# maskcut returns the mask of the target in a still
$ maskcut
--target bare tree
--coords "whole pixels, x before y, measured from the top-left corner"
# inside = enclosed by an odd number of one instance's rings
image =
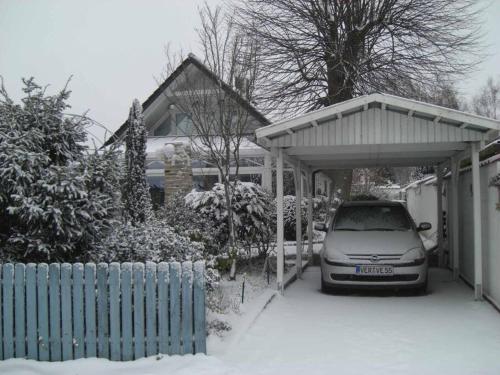
[[[408,85],[399,86],[400,81],[412,82],[416,85],[428,85],[437,76],[451,78],[470,72],[481,55],[478,0],[276,0],[244,0],[237,5],[238,21],[242,29],[259,40],[260,69],[262,73],[258,93],[259,104],[281,113],[292,114],[326,106],[350,99],[355,96],[376,91],[390,92],[405,96],[411,96]]]
[[[472,101],[472,105],[474,112],[480,115],[496,119],[500,118],[500,81],[495,82],[491,76],[487,81],[486,85],[484,85],[479,93],[474,97]]]
[[[250,125],[250,118],[248,106],[252,99],[257,75],[256,50],[255,43],[238,32],[232,15],[225,12],[221,6],[211,9],[207,4],[199,10],[201,21],[201,28],[197,30],[203,53],[202,67],[208,68],[203,72],[194,66],[182,72],[176,79],[176,86],[169,95],[174,99],[176,107],[189,116],[190,129],[186,129],[186,135],[190,136],[192,151],[199,158],[213,164],[217,169],[224,185],[229,235],[229,244],[231,251],[235,251],[234,216],[232,205],[232,179],[239,175],[240,147],[247,137],[252,135],[254,129]],[[171,54],[167,54],[167,72],[173,72],[179,59]],[[197,59],[192,54],[190,59]]]

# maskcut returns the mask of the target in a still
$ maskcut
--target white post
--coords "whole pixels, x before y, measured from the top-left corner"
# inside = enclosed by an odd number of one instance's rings
[[[451,202],[450,206],[451,208],[451,216],[450,218],[452,226],[452,231],[451,236],[453,251],[453,264],[452,266],[454,279],[457,280],[459,276],[460,272],[459,240],[459,172],[460,160],[454,156],[451,160],[451,185],[452,189]]]
[[[299,160],[298,166],[295,169],[295,180],[296,202],[296,262],[296,266],[297,278],[301,278],[302,268],[302,212],[301,208],[302,196],[302,182],[301,184],[302,176],[300,162]]]
[[[272,192],[272,155],[268,152],[266,152],[264,156],[264,167],[262,175],[262,187],[269,192]]]
[[[308,253],[309,265],[312,265],[313,259],[313,199],[312,182],[313,174],[308,172],[306,174],[307,179],[306,184],[308,199],[307,213],[308,227]]]
[[[437,240],[439,255],[439,267],[445,267],[444,256],[443,231],[443,202],[442,197],[443,175],[443,169],[441,165],[438,165],[436,170],[437,182]]]
[[[473,199],[474,243],[474,282],[475,300],[482,300],[483,296],[483,292],[482,288],[483,282],[482,251],[482,236],[481,213],[481,203],[480,180],[480,168],[479,159],[480,143],[475,141],[472,145],[471,159],[472,163],[472,177]]]
[[[276,189],[277,223],[277,289],[282,296],[284,292],[283,278],[284,274],[284,222],[283,199],[283,150],[280,148],[277,149],[276,170]]]

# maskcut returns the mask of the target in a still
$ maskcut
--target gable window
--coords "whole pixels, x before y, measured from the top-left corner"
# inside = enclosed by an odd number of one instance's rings
[[[155,130],[154,128],[153,135],[156,136],[166,136],[171,134],[172,130],[171,122],[171,118],[169,115],[165,120],[165,121],[160,124]]]
[[[183,113],[177,113],[175,117],[176,117],[176,135],[181,136],[187,136],[191,135],[192,127],[192,122],[191,117],[189,114]]]

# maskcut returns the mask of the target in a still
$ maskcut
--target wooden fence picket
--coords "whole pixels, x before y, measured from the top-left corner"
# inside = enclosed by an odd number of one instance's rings
[[[50,358],[49,353],[49,330],[48,285],[48,265],[44,263],[38,265],[37,274],[37,295],[38,317],[38,359],[42,361],[48,361]]]
[[[184,262],[182,265],[182,332],[183,354],[193,354],[193,335],[192,292],[193,283],[192,264],[191,262]]]
[[[98,342],[98,357],[105,358],[109,358],[109,314],[108,303],[109,299],[108,288],[108,265],[105,263],[99,263],[97,267],[97,300]]]
[[[159,352],[165,354],[169,354],[169,307],[168,303],[169,299],[169,265],[165,262],[158,263],[158,271],[157,275],[158,283],[158,310]]]
[[[4,355],[4,359],[14,358],[14,343],[13,339],[14,335],[14,297],[13,293],[14,287],[14,265],[9,263],[4,265],[3,270],[3,291],[2,293],[3,301],[2,305],[3,309],[3,333]]]
[[[85,342],[85,357],[96,357],[97,353],[96,346],[96,266],[92,263],[87,263],[84,268],[85,286]]]
[[[122,349],[122,361],[129,361],[133,359],[133,331],[132,316],[133,312],[132,301],[132,264],[127,262],[122,264],[121,273],[121,305]]]
[[[110,359],[116,361],[121,360],[121,345],[120,322],[120,263],[111,263],[109,267],[109,291],[110,313]]]
[[[180,345],[181,335],[180,304],[180,274],[181,268],[179,262],[174,262],[170,264],[170,328],[171,326],[170,334],[171,342],[169,354],[181,354]]]
[[[156,264],[152,262],[146,262],[145,272],[146,292],[146,350],[147,356],[158,354],[157,343],[157,318],[156,295]]]
[[[82,263],[74,263],[73,268],[73,330],[74,359],[79,359],[84,357],[85,353],[85,349],[84,314],[84,298],[83,285],[84,269]]]
[[[3,307],[2,300],[2,288],[3,282],[2,280],[2,284],[0,286],[0,360],[3,360],[3,321],[2,316],[3,318],[2,305]],[[2,275],[3,265],[4,264],[0,263],[0,282],[2,279]]]
[[[204,274],[205,270],[203,261],[198,261],[194,263],[193,297],[194,299],[194,319],[195,353],[206,353],[206,328],[205,305],[205,279]]]
[[[61,266],[61,298],[62,342],[62,361],[73,359],[73,340],[72,317],[72,300],[71,296],[72,282],[72,265],[64,262]]]
[[[26,356],[25,323],[25,316],[26,312],[25,299],[25,264],[16,264],[14,275],[15,289],[14,293],[15,297],[15,358],[22,358]]]
[[[206,352],[205,333],[205,311],[204,262],[191,262],[129,263],[107,263],[80,263],[0,264],[0,360],[12,358],[26,358],[43,361],[56,361],[95,357],[126,361],[159,354],[186,354]]]
[[[51,361],[59,361],[62,359],[61,344],[61,323],[60,316],[61,312],[60,287],[60,265],[56,263],[52,263],[49,267],[49,303],[50,325],[50,351]]]
[[[25,273],[26,291],[26,312],[27,327],[26,331],[27,339],[27,358],[29,359],[38,360],[38,351],[37,320],[36,315],[37,307],[36,300],[37,302],[36,289],[37,288],[36,281],[36,275],[37,269],[35,264],[29,263],[26,267]]]
[[[133,267],[134,287],[133,294],[134,292],[134,334],[135,338],[134,343],[134,357],[136,360],[145,356],[145,344],[144,323],[145,319],[144,314],[144,263],[134,263]]]

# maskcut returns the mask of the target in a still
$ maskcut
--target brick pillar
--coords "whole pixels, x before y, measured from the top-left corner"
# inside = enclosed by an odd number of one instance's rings
[[[179,142],[166,144],[164,151],[165,163],[165,203],[175,194],[180,191],[188,192],[192,190],[193,182],[191,160],[191,151],[190,146],[191,145]]]

